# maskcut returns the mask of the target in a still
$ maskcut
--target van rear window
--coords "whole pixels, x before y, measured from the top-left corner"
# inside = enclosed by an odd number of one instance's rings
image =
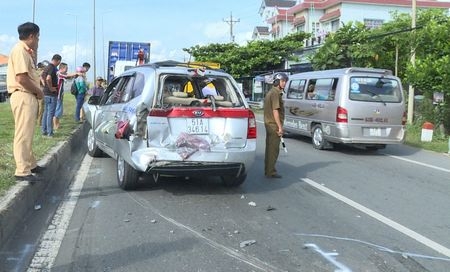
[[[237,90],[229,79],[225,77],[188,76],[184,75],[162,75],[159,80],[160,84],[157,106],[166,108],[175,106],[188,107],[208,106],[221,107],[239,107],[243,106],[243,101]]]
[[[354,77],[356,76],[350,78],[350,82],[349,95],[350,100],[368,102],[398,103],[402,101],[402,95],[400,85],[398,81],[394,79],[381,77]]]

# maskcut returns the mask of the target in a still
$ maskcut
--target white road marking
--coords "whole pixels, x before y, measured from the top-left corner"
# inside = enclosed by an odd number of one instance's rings
[[[50,271],[53,265],[64,237],[74,210],[75,208],[85,180],[87,176],[93,158],[87,155],[86,155],[83,160],[80,167],[76,175],[76,179],[70,187],[64,199],[59,206],[52,220],[52,221],[40,242],[38,249],[35,254],[27,271],[29,272]]]
[[[316,244],[309,243],[303,245],[307,248],[311,248],[312,249],[321,255],[328,261],[333,265],[337,267],[338,269],[333,270],[336,272],[351,272],[352,270],[343,264],[337,261],[335,257],[339,255],[338,254],[337,252],[326,252],[319,248]]]
[[[145,199],[139,197],[130,193],[128,194],[133,201],[145,209],[149,209],[160,217],[182,229],[183,229],[191,233],[197,237],[203,240],[208,244],[214,248],[223,252],[229,256],[236,259],[248,264],[253,267],[262,271],[271,271],[275,272],[280,271],[285,271],[259,259],[253,256],[249,256],[241,253],[235,249],[228,247],[217,242],[205,236],[199,232],[195,230],[190,227],[162,214]]]
[[[398,156],[392,155],[385,153],[380,153],[382,154],[389,157],[401,160],[415,164],[431,168],[437,170],[443,171],[449,173],[450,173],[450,169],[448,169],[440,167],[435,166],[430,164],[424,163],[409,159]]]
[[[308,178],[299,178],[303,181],[313,187],[335,198],[356,209],[383,223],[392,228],[404,234],[426,246],[442,254],[447,257],[450,257],[450,249],[410,229],[380,214],[350,199],[319,184]]]

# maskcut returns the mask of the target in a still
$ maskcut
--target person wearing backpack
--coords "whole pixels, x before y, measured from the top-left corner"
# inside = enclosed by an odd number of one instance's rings
[[[86,80],[86,71],[84,67],[77,67],[76,72],[80,75],[74,80],[75,82],[77,90],[76,101],[75,121],[80,122],[81,122],[80,115],[85,98],[86,93],[88,88]]]

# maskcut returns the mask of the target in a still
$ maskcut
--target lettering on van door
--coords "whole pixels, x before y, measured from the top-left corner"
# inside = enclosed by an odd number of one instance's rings
[[[297,120],[290,118],[287,117],[284,122],[284,126],[290,128],[301,130],[307,130],[308,126],[307,122],[303,122],[299,120]]]

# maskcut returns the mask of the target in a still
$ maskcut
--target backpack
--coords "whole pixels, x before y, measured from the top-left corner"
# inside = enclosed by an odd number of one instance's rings
[[[76,81],[74,79],[71,85],[70,90],[71,94],[75,95],[75,97],[78,93],[78,90],[76,85]]]

